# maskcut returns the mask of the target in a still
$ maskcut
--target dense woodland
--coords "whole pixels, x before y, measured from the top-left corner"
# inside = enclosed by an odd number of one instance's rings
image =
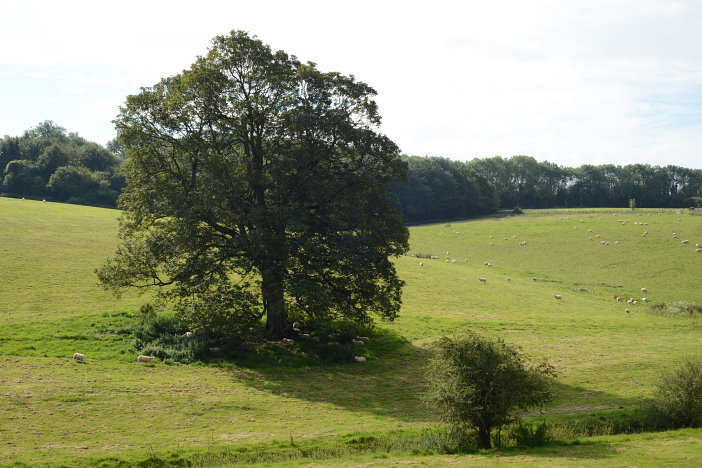
[[[123,159],[117,144],[112,141],[106,148],[96,143],[87,141],[76,133],[67,133],[66,129],[55,124],[51,121],[45,121],[18,137],[5,136],[0,142],[0,192],[10,196],[38,198],[70,203],[114,207],[118,196],[125,184],[120,168]]]
[[[405,156],[408,167],[408,182],[396,190],[406,219],[412,223],[448,219],[457,219],[493,213],[501,209],[571,207],[629,207],[629,199],[635,199],[637,207],[680,207],[699,206],[702,199],[702,170],[669,165],[664,167],[636,164],[624,166],[610,165],[586,165],[576,168],[563,167],[547,162],[539,162],[531,156],[495,157],[462,162],[438,157]],[[125,156],[116,142],[110,142],[106,148],[72,133],[50,121],[46,121],[16,137],[5,136],[0,142],[0,192],[9,196],[39,198],[71,203],[114,207],[125,180],[119,168]]]

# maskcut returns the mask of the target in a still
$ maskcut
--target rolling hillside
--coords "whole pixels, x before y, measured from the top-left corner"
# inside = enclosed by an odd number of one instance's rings
[[[702,302],[702,252],[695,252],[695,243],[702,243],[702,218],[663,210],[583,210],[532,212],[520,216],[411,227],[411,254],[395,261],[406,284],[401,317],[393,323],[381,323],[369,343],[366,363],[324,364],[282,355],[279,363],[245,359],[231,363],[184,365],[137,365],[128,330],[140,305],[149,300],[130,293],[118,300],[100,289],[93,271],[115,250],[118,211],[0,197],[0,463],[58,463],[114,466],[155,457],[179,459],[179,454],[217,454],[230,448],[273,447],[306,443],[333,444],[359,434],[386,434],[396,431],[417,431],[438,425],[436,415],[422,405],[424,363],[432,342],[444,335],[470,329],[500,336],[535,357],[547,359],[558,371],[556,404],[532,416],[553,421],[577,420],[592,416],[636,411],[650,394],[659,372],[683,355],[698,353],[702,342],[702,323],[688,317],[669,317],[650,313],[651,302]],[[612,458],[609,449],[638,456],[636,437],[648,437],[647,447],[665,446],[671,438],[678,445],[674,455],[666,452],[661,460],[685,462],[700,456],[702,431],[686,431],[591,440],[587,456],[563,446],[550,464],[565,463],[561,457],[589,457],[593,460]],[[392,463],[390,459],[333,455],[331,448],[326,464]],[[648,304],[629,305],[614,300],[615,295],[649,300]],[[416,462],[439,465],[447,458],[407,456]],[[514,464],[530,464],[528,453],[512,453]],[[74,352],[86,353],[87,364],[75,363],[71,358]],[[485,455],[480,464],[504,463],[493,455]]]

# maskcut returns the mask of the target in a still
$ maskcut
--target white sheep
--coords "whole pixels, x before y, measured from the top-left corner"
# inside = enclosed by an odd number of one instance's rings
[[[86,359],[84,354],[80,353],[74,353],[73,358],[74,360],[82,362],[86,362]]]
[[[182,335],[182,337],[187,338],[193,338],[194,336],[193,332],[187,331]]]
[[[295,343],[294,339],[288,338],[284,338],[283,337],[282,342],[284,345],[293,344]]]
[[[481,283],[482,282],[486,283],[486,278],[478,277],[478,279]]]
[[[423,267],[424,265],[423,261],[422,263],[421,261],[419,264],[420,267]]]
[[[149,362],[156,358],[152,356],[139,355],[137,358],[137,362]]]
[[[359,340],[360,340],[365,342],[369,340],[369,337],[363,336],[357,336],[356,339]]]
[[[642,293],[646,293],[648,292],[647,289],[648,288],[642,287],[641,290]]]
[[[647,298],[645,297],[644,296],[641,300],[641,302],[647,303],[645,302],[647,302]]]
[[[561,300],[562,299],[562,295],[556,294],[554,294],[554,298],[558,300]]]
[[[357,362],[366,362],[366,358],[362,356],[354,356],[354,360]]]
[[[452,259],[452,263],[456,263],[456,260],[454,259]]]
[[[366,343],[362,340],[360,340],[352,339],[352,343],[357,346],[364,346],[365,344]]]
[[[512,278],[508,277],[507,276],[506,281],[510,282],[512,280],[510,279]]]
[[[702,246],[701,244],[697,243],[695,245],[696,248],[701,248]]]
[[[312,338],[310,334],[306,333],[299,333],[298,337],[301,339],[310,340]]]
[[[630,309],[626,308],[628,309],[625,309],[625,311],[628,315],[630,313]]]
[[[685,239],[687,240],[682,240],[682,244],[689,244],[689,240]]]
[[[298,323],[297,321],[292,324],[293,329],[294,328],[295,328],[299,329],[300,327],[299,321]]]
[[[702,248],[698,248],[694,251],[698,253],[702,252]]]

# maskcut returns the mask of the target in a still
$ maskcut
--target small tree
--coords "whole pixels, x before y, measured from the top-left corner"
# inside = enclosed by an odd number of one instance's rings
[[[546,403],[552,398],[550,385],[554,370],[549,364],[530,365],[526,363],[524,355],[500,339],[492,339],[473,333],[460,336],[443,338],[436,344],[436,353],[430,362],[428,371],[429,389],[427,401],[440,412],[441,418],[460,432],[475,431],[482,447],[487,449],[491,448],[491,432],[519,419],[519,411]]]
[[[652,408],[654,412],[662,421],[666,425],[674,427],[694,427],[702,425],[702,358],[686,357],[677,367],[662,374],[652,401]]]

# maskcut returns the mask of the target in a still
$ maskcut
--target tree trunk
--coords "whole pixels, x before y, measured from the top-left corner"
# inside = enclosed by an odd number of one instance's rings
[[[284,299],[284,271],[282,267],[275,265],[270,265],[261,269],[262,282],[261,289],[264,308],[266,315],[266,329],[270,337],[275,340],[283,339],[288,327],[288,321],[287,312]]]
[[[483,427],[479,427],[478,430],[478,435],[482,448],[487,449],[491,449],[490,431],[491,433],[490,428]]]

